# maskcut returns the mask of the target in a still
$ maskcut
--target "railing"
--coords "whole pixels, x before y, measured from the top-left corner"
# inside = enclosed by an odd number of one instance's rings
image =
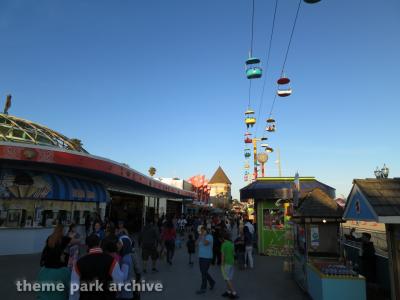
[[[377,248],[375,253],[376,259],[376,283],[381,289],[383,294],[382,299],[386,299],[390,293],[390,273],[388,256],[387,252]],[[355,268],[362,269],[362,261],[359,255],[361,247],[361,243],[347,240],[343,242],[343,247],[347,260],[352,262],[352,264]]]
[[[370,230],[361,230],[357,227],[357,233],[367,232],[371,234],[371,242],[373,242],[375,249],[380,252],[385,254],[387,258],[387,249],[388,249],[387,245],[386,232]],[[343,233],[346,234],[350,234],[350,228],[348,227],[343,227]]]

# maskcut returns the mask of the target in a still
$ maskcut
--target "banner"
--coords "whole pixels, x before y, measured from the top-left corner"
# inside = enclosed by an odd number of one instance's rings
[[[319,233],[319,229],[318,226],[311,226],[310,230],[310,234],[311,246],[313,248],[318,248],[320,243]]]

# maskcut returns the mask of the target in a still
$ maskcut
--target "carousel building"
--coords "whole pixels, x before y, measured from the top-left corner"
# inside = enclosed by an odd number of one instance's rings
[[[0,255],[36,253],[41,251],[45,240],[57,222],[67,225],[73,223],[84,226],[86,219],[107,218],[115,222],[122,220],[130,231],[139,231],[146,218],[152,218],[172,211],[168,204],[178,211],[176,202],[196,198],[196,193],[175,187],[151,178],[131,168],[125,164],[118,163],[109,159],[88,154],[79,139],[71,139],[51,129],[33,122],[5,114],[0,114],[0,241]]]

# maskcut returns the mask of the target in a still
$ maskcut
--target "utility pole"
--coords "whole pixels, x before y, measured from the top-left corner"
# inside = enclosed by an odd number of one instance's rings
[[[281,161],[280,153],[280,149],[278,148],[277,152],[278,158],[276,162],[277,162],[278,167],[279,177],[282,177]]]
[[[252,141],[253,145],[254,163],[254,180],[256,180],[258,176],[258,172],[257,163],[258,165],[257,158],[257,142],[264,140],[263,138],[253,138]],[[264,178],[264,175],[263,176]]]

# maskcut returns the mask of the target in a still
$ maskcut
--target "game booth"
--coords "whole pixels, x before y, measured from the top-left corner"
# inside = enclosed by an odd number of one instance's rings
[[[353,300],[355,299],[360,300],[366,299],[365,282],[365,278],[361,276],[343,263],[341,256],[340,233],[340,223],[343,222],[342,218],[343,210],[326,192],[320,189],[315,189],[310,192],[302,195],[294,209],[292,220],[294,229],[294,241],[293,272],[294,278],[301,288],[307,292],[313,300],[332,300],[336,299]]]
[[[287,256],[292,254],[293,244],[292,224],[291,219],[292,209],[291,202],[292,204],[295,177],[264,177],[258,179],[240,190],[240,195],[241,201],[247,201],[250,199],[254,199],[254,205],[256,218],[255,220],[257,232],[257,239],[258,252],[263,255],[280,256]],[[335,193],[335,189],[318,181],[313,177],[299,177],[298,180],[301,186],[302,192],[307,192],[319,187],[334,198]]]

